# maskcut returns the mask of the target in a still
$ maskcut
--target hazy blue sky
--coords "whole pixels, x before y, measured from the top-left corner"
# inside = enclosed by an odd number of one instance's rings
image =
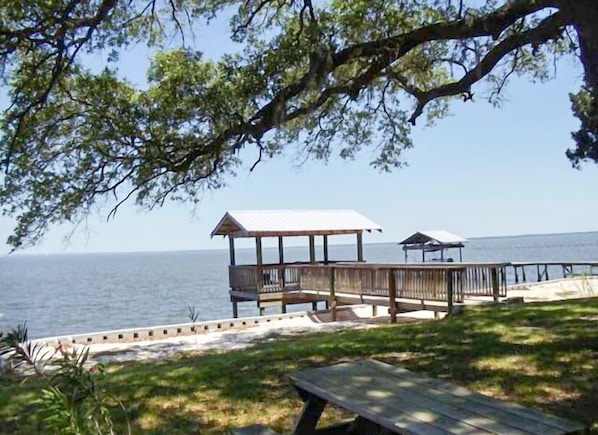
[[[598,201],[593,190],[598,183],[598,171],[595,165],[586,165],[582,171],[573,170],[564,153],[572,144],[570,134],[578,125],[571,113],[568,93],[580,88],[581,68],[565,61],[559,68],[557,80],[542,84],[534,84],[525,79],[514,79],[506,90],[508,100],[498,109],[483,101],[452,104],[452,116],[440,121],[432,128],[416,127],[413,136],[415,147],[404,154],[410,166],[383,175],[368,166],[373,154],[366,150],[354,161],[333,160],[328,164],[312,161],[298,167],[294,153],[260,164],[252,174],[248,170],[255,157],[251,151],[244,153],[246,164],[224,189],[208,193],[196,211],[191,205],[171,203],[159,210],[147,213],[131,205],[121,208],[115,219],[105,222],[105,216],[91,216],[86,224],[77,229],[67,244],[64,240],[73,227],[66,225],[52,228],[41,245],[23,252],[30,253],[209,249],[226,248],[227,242],[221,238],[210,239],[210,232],[228,209],[355,209],[381,225],[385,232],[365,236],[365,243],[398,241],[415,231],[425,229],[444,229],[467,237],[598,230]],[[139,48],[123,57],[121,71],[134,82],[143,84],[149,51]],[[223,28],[198,36],[198,47],[213,57],[230,48]],[[12,228],[10,219],[0,218],[0,239],[5,240]],[[304,244],[304,239],[288,240],[289,245]],[[332,237],[331,243],[344,243],[347,239]],[[10,249],[4,244],[0,254]]]

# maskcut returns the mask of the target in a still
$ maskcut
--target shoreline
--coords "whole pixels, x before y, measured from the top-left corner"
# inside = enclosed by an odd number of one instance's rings
[[[116,362],[150,360],[163,360],[184,352],[226,351],[247,348],[259,341],[271,339],[277,335],[289,335],[321,331],[331,331],[349,329],[370,328],[387,324],[389,317],[383,308],[375,316],[371,305],[348,305],[337,308],[338,320],[333,322],[329,311],[304,311],[282,314],[186,323],[139,328],[134,328],[50,337],[31,340],[33,344],[41,345],[51,351],[63,347],[69,349],[89,349],[90,359],[96,362]],[[523,303],[571,299],[598,296],[598,277],[561,279],[537,283],[521,284],[508,288],[508,298],[522,298]],[[399,322],[433,320],[433,311],[404,312],[397,316]],[[474,305],[486,303],[491,301],[479,300]]]
[[[32,343],[54,352],[49,358],[53,358],[58,348],[81,350],[85,348],[89,349],[90,359],[95,362],[119,362],[149,360],[163,360],[180,353],[222,350],[226,351],[247,348],[259,341],[268,339],[278,335],[293,335],[312,332],[370,328],[388,324],[388,314],[372,316],[372,308],[368,305],[341,306],[337,309],[338,321],[332,322],[329,311],[310,312],[306,311],[267,316],[220,320],[143,328],[136,328],[66,336],[51,337],[33,340]],[[175,335],[165,337],[155,334],[149,335],[150,331],[175,331]],[[120,335],[124,337],[116,342],[103,339]],[[422,320],[427,317],[432,318],[432,313],[425,313],[419,316]],[[400,321],[418,320],[403,316]],[[133,339],[133,334],[139,334],[141,330],[146,333]]]

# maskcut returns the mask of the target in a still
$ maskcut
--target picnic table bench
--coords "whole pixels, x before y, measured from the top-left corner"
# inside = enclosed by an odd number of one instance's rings
[[[488,397],[464,388],[374,360],[363,360],[355,362],[340,364],[297,372],[289,377],[304,401],[303,411],[296,422],[292,433],[304,435],[353,433],[374,434],[389,434],[393,433],[434,435],[439,434],[561,434],[581,432],[585,429],[582,424],[551,415],[516,404]],[[316,430],[316,425],[328,402],[358,415],[355,421]]]

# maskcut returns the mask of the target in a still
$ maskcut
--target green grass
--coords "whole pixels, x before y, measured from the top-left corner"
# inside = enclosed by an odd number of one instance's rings
[[[512,401],[584,423],[598,431],[598,298],[551,303],[502,306],[498,308],[479,308],[442,321],[409,323],[366,330],[308,334],[297,337],[280,337],[275,341],[263,342],[248,350],[182,357],[166,361],[112,365],[107,387],[123,401],[128,409],[134,433],[223,433],[234,428],[254,423],[264,423],[281,432],[288,432],[300,410],[301,402],[288,381],[288,375],[296,370],[364,358],[374,358],[466,386],[481,393]],[[13,433],[42,432],[35,419],[35,383],[17,384],[14,380],[0,380],[0,432]],[[323,420],[329,422],[344,416],[340,410],[325,410]],[[124,421],[122,415],[116,415],[120,423]]]

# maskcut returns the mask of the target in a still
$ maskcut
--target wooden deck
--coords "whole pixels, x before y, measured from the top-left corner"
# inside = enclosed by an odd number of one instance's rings
[[[398,311],[426,309],[451,312],[455,304],[461,304],[469,297],[487,296],[497,300],[506,296],[506,263],[465,263],[409,264],[394,265],[393,264],[349,263],[319,264],[286,264],[229,266],[230,295],[236,315],[236,303],[242,301],[257,301],[260,308],[277,304],[283,307],[287,304],[326,301],[334,312],[337,303],[365,303],[390,307],[391,320]]]

